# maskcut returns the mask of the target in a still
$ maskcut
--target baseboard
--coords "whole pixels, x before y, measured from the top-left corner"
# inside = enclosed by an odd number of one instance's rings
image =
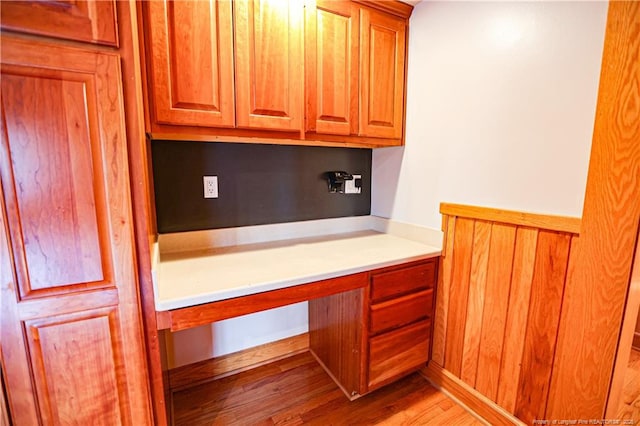
[[[448,371],[432,362],[430,362],[427,366],[419,371],[432,385],[454,399],[454,400],[473,414],[487,422],[491,425],[512,425],[525,426],[526,424],[518,419],[501,407],[465,383]]]
[[[309,349],[309,337],[308,332],[298,335],[219,357],[179,367],[169,370],[169,385],[172,392],[178,391],[190,387],[245,371],[310,350]]]

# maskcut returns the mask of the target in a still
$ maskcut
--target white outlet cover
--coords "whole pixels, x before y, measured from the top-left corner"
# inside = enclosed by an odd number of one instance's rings
[[[218,198],[218,176],[203,176],[204,198]]]
[[[357,179],[361,179],[361,175],[353,175],[353,179],[351,180],[345,180],[344,186],[345,184],[344,190],[345,194],[360,194],[361,192],[361,187],[359,188],[355,186],[355,180]]]

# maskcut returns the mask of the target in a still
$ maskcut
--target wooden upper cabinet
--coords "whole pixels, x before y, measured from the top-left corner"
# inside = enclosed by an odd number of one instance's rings
[[[303,3],[297,0],[282,1],[262,0],[235,0],[234,5],[235,29],[236,85],[236,111],[237,127],[242,128],[293,131],[302,129],[303,105],[303,72],[304,68],[303,45]]]
[[[115,0],[96,0],[84,1],[80,0],[10,1],[3,0],[0,7],[1,13],[0,28],[5,29],[53,37],[114,46],[118,45],[115,4]]]
[[[306,104],[306,131],[329,134],[354,135],[358,134],[358,83],[359,35],[359,6],[348,1],[320,1],[308,2],[306,8],[305,44]]]
[[[402,138],[404,117],[405,54],[406,40],[406,19],[397,17],[366,8],[362,8],[360,18],[361,29],[360,34],[360,108],[359,115],[360,123],[359,130],[361,136],[397,139]]]
[[[150,43],[148,62],[150,69],[149,91],[152,95],[152,105],[155,121],[164,124],[221,127],[231,127],[235,126],[234,107],[233,45],[231,1],[223,0],[187,1],[165,1],[146,2],[147,24],[147,31]]]
[[[15,424],[150,424],[147,376],[138,298],[128,168],[127,145],[123,106],[120,57],[114,54],[58,46],[3,35],[1,40],[0,121],[0,270],[2,356],[10,408]]]

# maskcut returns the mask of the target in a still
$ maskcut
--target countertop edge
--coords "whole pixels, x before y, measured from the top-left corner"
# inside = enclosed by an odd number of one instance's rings
[[[181,299],[164,302],[156,300],[156,311],[159,312],[175,310],[203,304],[266,292],[310,283],[359,273],[383,268],[395,266],[411,262],[430,259],[441,255],[441,250],[434,247],[434,250],[421,255],[406,257],[380,262],[375,262],[346,269],[330,271],[326,273],[302,277],[297,277],[280,281],[256,284],[218,292],[214,292]]]

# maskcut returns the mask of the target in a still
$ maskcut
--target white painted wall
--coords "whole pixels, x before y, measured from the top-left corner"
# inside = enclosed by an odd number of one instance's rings
[[[575,216],[581,216],[594,118],[607,8],[606,2],[445,2],[423,1],[416,6],[410,24],[406,142],[404,147],[373,150],[372,214],[433,228],[440,229],[439,202],[444,201]],[[308,328],[307,303],[302,303],[173,334],[172,367],[199,361],[305,332]]]
[[[423,1],[415,7],[410,24],[406,135],[405,147],[373,150],[372,214],[395,220],[440,229],[439,202],[450,202],[581,217],[592,136],[608,3],[604,2],[453,2]]]

